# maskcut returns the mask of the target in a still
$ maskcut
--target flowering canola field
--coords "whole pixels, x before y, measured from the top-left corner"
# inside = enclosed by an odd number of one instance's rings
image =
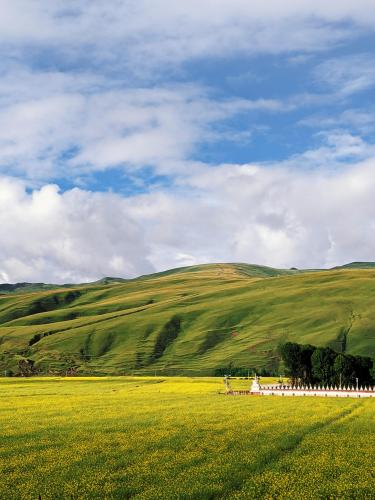
[[[0,499],[135,499],[282,498],[298,499],[333,498],[375,498],[375,401],[348,399],[257,397],[224,397],[221,380],[215,379],[113,377],[109,378],[76,378],[0,379]]]

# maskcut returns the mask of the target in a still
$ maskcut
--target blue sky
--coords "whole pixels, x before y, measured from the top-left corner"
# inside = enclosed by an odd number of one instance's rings
[[[327,267],[353,260],[375,260],[374,212],[372,197],[375,180],[374,171],[375,7],[371,1],[277,1],[214,0],[199,1],[142,0],[90,1],[1,0],[0,4],[0,228],[4,236],[0,244],[0,281],[85,281],[107,275],[133,276],[152,271],[204,262],[241,261],[285,267]]]

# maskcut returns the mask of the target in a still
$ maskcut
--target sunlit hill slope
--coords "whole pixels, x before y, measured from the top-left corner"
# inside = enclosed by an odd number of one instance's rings
[[[128,281],[108,278],[92,284],[63,287],[48,285],[47,289],[34,286],[3,290],[0,299],[0,368],[16,374],[21,360],[32,360],[38,373],[60,373],[111,374],[212,374],[215,369],[230,365],[277,370],[279,363],[277,348],[279,343],[288,340],[317,345],[329,345],[338,351],[375,356],[375,269],[371,263],[354,265],[322,271],[281,270],[244,264],[214,264],[177,269]]]

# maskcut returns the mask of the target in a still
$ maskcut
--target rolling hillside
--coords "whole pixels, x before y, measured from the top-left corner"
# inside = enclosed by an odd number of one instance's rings
[[[180,374],[212,374],[215,369],[233,365],[277,370],[279,359],[275,348],[282,341],[290,340],[318,345],[328,345],[339,351],[375,356],[375,267],[352,266],[323,271],[305,272],[294,270],[282,270],[244,264],[212,264],[177,269],[132,280],[106,279],[91,284],[36,290],[0,294],[0,369],[17,373],[20,364],[34,362],[34,368],[43,373],[64,373],[68,370],[88,374]]]

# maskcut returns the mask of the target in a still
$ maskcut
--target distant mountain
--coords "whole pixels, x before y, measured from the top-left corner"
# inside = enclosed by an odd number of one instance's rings
[[[51,290],[81,286],[100,285],[111,285],[125,283],[130,281],[154,279],[156,277],[170,276],[176,274],[196,272],[214,266],[220,267],[221,264],[207,264],[205,265],[189,266],[177,268],[161,272],[145,275],[130,279],[111,277],[105,277],[93,282],[73,284],[58,284],[30,283],[26,282],[13,284],[0,284],[0,294],[9,293],[23,293],[47,290]],[[260,277],[275,276],[294,273],[290,270],[275,269],[270,267],[246,264],[231,264],[241,273],[248,276],[258,276]]]
[[[91,283],[88,283],[89,286],[90,284],[97,285],[109,285],[121,283],[125,283],[125,282],[129,281],[129,280],[122,278],[109,277],[105,277],[101,279]]]
[[[127,373],[152,374],[213,374],[216,368],[232,366],[264,368],[277,371],[279,366],[278,343],[288,340],[332,347],[337,351],[375,356],[375,268],[349,265],[336,269],[310,272],[274,269],[268,267],[234,263],[185,267],[135,279],[107,278],[88,284],[60,286],[37,284],[19,284],[9,293],[0,296],[0,369],[18,373],[20,363],[42,373],[120,374]]]
[[[375,267],[375,262],[353,262],[341,266],[337,266],[331,269],[374,269]]]
[[[72,285],[58,285],[39,283],[32,283],[22,282],[24,283],[8,284],[9,283],[0,284],[0,293],[11,293],[15,292],[19,293],[30,292],[34,291],[49,290],[63,287],[74,286]]]
[[[105,277],[93,282],[73,284],[59,284],[31,283],[25,282],[13,284],[5,283],[0,285],[0,293],[16,293],[46,290],[52,290],[62,288],[70,288],[79,286],[102,285],[110,285],[124,283],[131,281],[143,280],[147,280],[165,276],[170,276],[177,274],[196,272],[209,268],[213,266],[220,270],[220,266],[225,266],[229,264],[204,264],[202,265],[188,266],[176,268],[164,271],[129,279],[114,277]],[[230,265],[242,275],[254,277],[271,277],[310,272],[323,271],[323,269],[298,269],[294,267],[287,269],[279,269],[266,266],[242,263],[231,263]],[[353,262],[340,266],[336,266],[328,270],[347,269],[370,269],[375,268],[375,262]]]
[[[6,283],[4,284],[0,284],[0,294],[9,293],[23,293],[40,291],[47,290],[54,290],[58,289],[71,288],[79,286],[102,285],[109,285],[127,282],[129,280],[122,278],[118,278],[106,277],[101,279],[94,282],[81,284],[56,284],[34,283],[28,283],[26,282],[22,283],[10,284]]]
[[[213,264],[206,264],[181,267],[172,269],[135,278],[134,280],[146,280],[179,274],[190,273],[195,273],[210,270],[214,270],[219,274],[221,269],[227,266],[231,266],[238,274],[254,277],[270,277],[296,273],[297,270],[291,270],[279,269],[266,266],[241,263],[233,263],[227,264],[215,263]]]

